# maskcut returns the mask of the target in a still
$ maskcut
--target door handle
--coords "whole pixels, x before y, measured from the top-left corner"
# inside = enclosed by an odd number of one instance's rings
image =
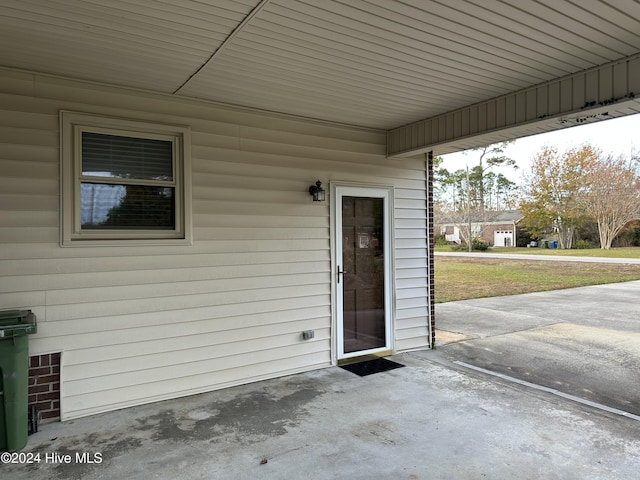
[[[340,282],[341,275],[343,275],[347,272],[341,270],[341,268],[338,264],[337,269],[337,283],[341,283]]]

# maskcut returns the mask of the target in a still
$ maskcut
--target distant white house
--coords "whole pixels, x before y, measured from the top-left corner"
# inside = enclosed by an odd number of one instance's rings
[[[509,247],[517,245],[517,223],[521,220],[522,216],[517,210],[508,210],[499,212],[489,212],[486,221],[481,221],[477,218],[472,218],[471,227],[472,238],[481,238],[490,245],[496,247]],[[444,236],[447,241],[459,244],[463,242],[468,226],[464,219],[456,219],[449,217],[443,217],[439,222],[436,218],[436,223],[439,227],[439,233]]]

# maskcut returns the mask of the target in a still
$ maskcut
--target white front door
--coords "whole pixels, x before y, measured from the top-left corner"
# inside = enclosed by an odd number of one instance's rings
[[[337,186],[335,192],[336,263],[335,268],[336,274],[337,358],[341,359],[390,350],[392,336],[391,313],[391,244],[390,239],[391,191],[387,189],[344,186]]]

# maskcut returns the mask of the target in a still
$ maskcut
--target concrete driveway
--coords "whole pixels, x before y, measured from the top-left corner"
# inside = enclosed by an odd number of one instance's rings
[[[29,440],[22,462],[0,465],[0,478],[15,480],[64,479],[200,479],[233,480],[241,479],[466,480],[497,479],[628,480],[636,477],[640,468],[640,422],[447,362],[437,351],[423,350],[392,357],[406,367],[362,377],[336,367],[228,389],[45,426]]]
[[[591,373],[596,355],[604,355],[612,368],[619,364],[638,373],[638,327],[634,318],[640,282],[629,284],[439,305],[441,326],[473,336],[471,340],[391,357],[405,367],[363,377],[335,367],[65,422],[45,425],[30,440],[22,456],[1,458],[0,478],[14,480],[67,479],[258,479],[441,480],[515,479],[520,480],[626,480],[637,478],[640,467],[640,418],[582,403],[534,385],[546,377],[531,367],[533,363],[564,369],[555,345],[578,349],[573,356],[584,357],[571,367],[586,379]],[[619,406],[631,411],[637,406],[636,386],[611,380],[611,399],[618,398]],[[586,384],[563,376],[559,384],[585,389]],[[524,350],[536,346],[536,354],[513,351],[512,343]],[[610,313],[626,330],[611,328]],[[514,381],[515,374],[530,379],[530,383]],[[496,377],[498,368],[511,374]],[[548,344],[540,340],[545,338],[557,339]]]
[[[448,359],[535,384],[640,417],[640,281],[512,296],[454,302],[436,305],[436,320],[440,333],[440,350]]]

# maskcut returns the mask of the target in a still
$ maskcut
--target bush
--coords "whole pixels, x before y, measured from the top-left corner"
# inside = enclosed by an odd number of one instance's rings
[[[573,243],[572,248],[575,249],[589,249],[598,248],[593,243],[587,240],[580,239]]]
[[[483,251],[484,251],[488,250],[489,246],[489,244],[485,241],[479,238],[474,238],[472,241],[472,250]]]
[[[583,247],[586,248],[599,248],[599,233],[597,223],[591,221],[587,221],[581,225],[577,228],[574,234],[574,244],[581,240],[586,241],[592,247]]]
[[[539,238],[533,237],[530,233],[525,230],[521,229],[517,226],[517,236],[516,247],[526,247],[532,241],[539,241]]]
[[[627,225],[617,237],[614,241],[612,246],[617,247],[625,247],[640,246],[640,226],[637,220]]]
[[[467,251],[468,249],[467,244],[463,242],[462,242],[459,244],[453,243],[455,244],[450,245],[451,251],[457,252],[458,251]]]
[[[449,243],[444,236],[440,235],[436,237],[435,242],[435,246],[443,247],[441,246],[447,246]]]

